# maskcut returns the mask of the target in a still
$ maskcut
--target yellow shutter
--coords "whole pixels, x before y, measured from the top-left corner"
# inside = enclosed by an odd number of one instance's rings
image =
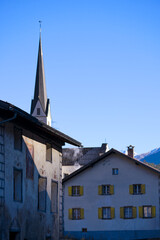
[[[68,195],[71,196],[72,196],[72,187],[70,187],[72,186],[68,187]]]
[[[84,195],[83,194],[83,186],[80,186],[80,196]]]
[[[84,219],[84,209],[82,207],[80,210],[80,218],[83,219]]]
[[[113,195],[114,193],[114,185],[110,185],[110,194]]]
[[[133,218],[136,218],[137,216],[137,211],[136,207],[132,207]]]
[[[98,194],[101,195],[102,195],[102,185],[99,185],[98,188]]]
[[[98,218],[101,219],[102,219],[102,208],[98,208]]]
[[[156,215],[156,207],[154,206],[152,206],[152,217],[155,217]]]
[[[120,207],[120,218],[124,218],[124,207]]]
[[[145,184],[141,184],[141,193],[144,194],[145,194]]]
[[[112,208],[111,206],[111,219],[115,218],[115,208]]]
[[[72,209],[68,209],[68,218],[71,219],[72,219]]]
[[[143,207],[139,207],[139,218],[143,218]]]
[[[129,193],[132,194],[133,194],[133,185],[129,185]]]

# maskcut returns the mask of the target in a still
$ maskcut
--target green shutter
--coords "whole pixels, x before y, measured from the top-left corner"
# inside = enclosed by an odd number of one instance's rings
[[[129,193],[132,194],[133,194],[133,185],[129,185]]]
[[[120,218],[124,218],[124,207],[120,207]]]
[[[68,195],[71,196],[72,196],[72,187],[70,187],[72,186],[68,187]]]
[[[83,186],[80,186],[80,196],[84,195],[83,194]]]
[[[114,193],[114,185],[110,185],[110,194],[113,195]]]
[[[137,211],[136,207],[132,207],[133,218],[136,218],[137,216]]]
[[[98,218],[101,219],[102,219],[102,208],[98,208]]]
[[[84,219],[84,209],[82,207],[80,210],[80,218],[83,219]]]
[[[71,219],[72,219],[72,209],[68,209],[68,218]]]
[[[145,184],[141,184],[141,193],[144,194],[145,194]]]
[[[98,188],[98,194],[101,195],[102,195],[102,185],[99,185]]]
[[[143,218],[143,207],[141,205],[139,208],[139,218]]]
[[[152,215],[152,218],[156,216],[156,207],[154,206],[152,206],[152,213],[151,211]]]
[[[112,208],[111,206],[111,219],[115,218],[115,208]]]

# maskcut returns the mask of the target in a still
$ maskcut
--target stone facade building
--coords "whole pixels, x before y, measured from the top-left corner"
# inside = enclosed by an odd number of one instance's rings
[[[58,240],[62,235],[62,161],[62,147],[67,143],[80,147],[82,145],[77,141],[51,127],[50,105],[46,93],[41,43],[40,37],[36,81],[34,99],[32,100],[31,111],[31,115],[7,102],[0,101],[0,240]]]

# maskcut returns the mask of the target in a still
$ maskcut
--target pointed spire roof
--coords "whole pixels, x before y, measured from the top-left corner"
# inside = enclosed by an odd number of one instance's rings
[[[41,30],[40,32],[39,47],[38,54],[37,69],[36,74],[36,78],[34,94],[34,99],[32,101],[31,110],[31,114],[32,114],[36,105],[38,100],[39,100],[44,111],[44,113],[46,113],[47,101],[47,94],[46,89],[45,76],[44,72],[43,57],[42,49],[41,38]]]

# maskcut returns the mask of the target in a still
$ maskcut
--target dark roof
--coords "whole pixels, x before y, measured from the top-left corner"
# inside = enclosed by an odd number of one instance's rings
[[[63,182],[63,183],[67,181],[73,177],[79,174],[87,169],[91,167],[100,161],[112,154],[117,154],[122,157],[124,157],[134,162],[135,162],[135,164],[144,166],[145,167],[159,174],[160,174],[160,170],[159,170],[144,163],[134,158],[129,157],[129,156],[118,151],[112,148],[112,149],[107,152],[101,156],[96,159],[92,161],[86,165],[80,168],[74,172],[67,176],[62,180]]]
[[[79,163],[81,165],[85,165],[87,164],[101,155],[105,153],[108,149],[108,144],[104,143],[100,146],[102,147],[97,147],[79,148],[63,148],[62,153],[63,154],[62,163],[63,166],[71,166],[75,164],[75,163]]]
[[[41,36],[40,34],[39,45],[38,56],[37,65],[36,78],[34,94],[34,98],[31,103],[31,114],[32,114],[34,110],[38,100],[39,100],[43,109],[44,113],[46,113],[47,101],[47,94],[46,89],[45,76],[44,72],[43,57],[41,41]]]
[[[82,146],[81,143],[76,140],[53,128],[40,121],[36,118],[26,112],[15,106],[7,102],[0,100],[0,117],[4,118],[3,119],[0,123],[7,121],[8,119],[12,120],[14,123],[18,124],[24,128],[42,137],[43,138],[47,138],[51,140],[52,140],[55,138],[63,145],[66,143],[64,142],[80,147]],[[11,118],[13,118],[14,119],[9,119]],[[15,118],[12,117],[15,116]]]

